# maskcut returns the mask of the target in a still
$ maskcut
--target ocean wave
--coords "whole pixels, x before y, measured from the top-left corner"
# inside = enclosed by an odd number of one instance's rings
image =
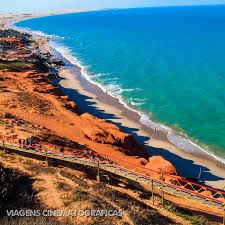
[[[64,36],[52,35],[42,32],[44,31],[37,30],[33,30],[27,27],[24,28],[18,27],[13,24],[10,26],[15,29],[19,30],[26,33],[29,33],[37,37],[44,37],[52,39],[65,39],[65,37]]]
[[[149,101],[146,99],[134,98],[130,98],[129,100],[131,104],[131,105],[136,106],[141,106],[147,103]]]
[[[81,68],[85,69],[84,66],[82,67],[79,62],[77,58],[78,57],[73,55],[71,50],[70,48],[60,44],[56,44],[56,42],[54,41],[50,41],[50,45],[58,52],[66,59],[73,64],[77,65]]]
[[[141,113],[140,116],[141,116],[140,118],[140,122],[144,125],[156,130],[161,131],[167,132],[172,131],[172,129],[162,124],[154,122],[149,118],[151,117],[143,113]]]
[[[124,90],[123,88],[124,92],[135,92],[133,91],[138,92],[139,92],[143,90],[139,88],[124,88]]]
[[[119,84],[115,81],[118,81],[119,79],[115,77],[116,78],[103,79],[103,82],[104,88],[107,92],[108,93],[109,93],[114,96],[118,98],[123,98],[123,94],[127,92],[130,93],[130,92],[134,92],[138,89],[134,88],[124,88]],[[139,103],[141,103],[140,101]],[[107,83],[104,83],[105,82]],[[112,83],[113,82],[115,83]]]
[[[105,82],[109,83],[118,81],[118,77],[109,77],[105,78],[106,76],[105,74],[104,77],[102,80],[104,82]],[[92,77],[92,76],[91,75],[91,77]]]
[[[120,96],[123,92],[123,90],[121,86],[122,85],[116,84],[106,84],[105,87],[106,91],[115,97],[120,97]]]
[[[136,102],[132,101],[130,101],[131,105],[134,106],[141,106],[145,104],[145,103]]]
[[[37,31],[39,30],[35,31],[31,31],[32,34],[36,36],[42,37],[46,37],[51,39],[55,39],[53,40],[58,39],[65,39],[65,37],[63,36],[53,35],[47,34],[42,31]],[[29,29],[28,27],[27,29]]]
[[[107,73],[99,73],[91,75],[91,78],[97,78],[107,76]]]
[[[217,156],[213,153],[209,151],[205,148],[203,148],[192,141],[187,137],[185,137],[175,134],[172,132],[168,132],[167,137],[170,142],[179,148],[185,151],[185,152],[192,153],[204,153],[211,156],[212,157],[218,161],[223,163],[224,165],[225,163],[225,159],[221,157]]]

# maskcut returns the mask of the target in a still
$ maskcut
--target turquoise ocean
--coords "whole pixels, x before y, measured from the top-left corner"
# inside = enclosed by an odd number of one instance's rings
[[[37,35],[49,36],[51,45],[70,61],[80,66],[83,74],[88,79],[101,87],[104,91],[119,99],[125,106],[137,111],[141,115],[140,122],[151,127],[167,130],[169,140],[173,143],[187,151],[205,151],[212,155],[219,160],[225,162],[225,6],[166,7],[96,11],[52,16],[25,20],[16,24],[17,27],[30,30]]]

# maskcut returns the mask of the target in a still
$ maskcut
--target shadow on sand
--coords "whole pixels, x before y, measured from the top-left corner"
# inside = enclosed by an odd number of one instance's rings
[[[192,160],[185,159],[165,149],[160,148],[148,147],[148,150],[147,150],[150,155],[150,156],[157,155],[163,156],[163,157],[167,159],[174,165],[175,165],[179,174],[184,177],[190,177],[197,178],[199,175],[200,169],[201,167],[201,172],[200,181],[204,182],[205,181],[215,181],[224,180],[224,178],[214,175],[211,172],[207,167],[201,165],[195,164],[196,163]]]
[[[205,166],[200,165],[196,164],[193,160],[185,159],[165,149],[150,147],[145,145],[146,144],[150,139],[149,137],[141,136],[137,134],[138,129],[134,128],[130,128],[125,126],[115,120],[119,119],[114,113],[108,113],[103,110],[96,107],[96,103],[94,101],[91,97],[80,94],[76,89],[65,88],[58,83],[57,85],[62,91],[66,95],[72,100],[76,102],[78,106],[82,113],[87,112],[93,115],[119,126],[122,131],[133,135],[140,144],[144,145],[146,149],[150,156],[154,155],[158,155],[162,156],[173,164],[177,169],[179,174],[184,177],[190,177],[197,178],[199,174],[200,166],[202,171],[200,181],[204,183],[206,181],[217,181],[224,180],[224,178],[215,175],[211,173],[210,169]]]

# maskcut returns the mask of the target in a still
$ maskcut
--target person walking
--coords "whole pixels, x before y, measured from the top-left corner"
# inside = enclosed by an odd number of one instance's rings
[[[22,140],[20,139],[18,141],[20,149],[22,146]]]
[[[25,144],[25,140],[23,138],[21,141],[21,147],[24,148]]]
[[[64,148],[62,146],[60,149],[60,153],[62,153],[63,158],[64,156]]]
[[[28,137],[25,141],[26,148],[29,149],[29,140]]]

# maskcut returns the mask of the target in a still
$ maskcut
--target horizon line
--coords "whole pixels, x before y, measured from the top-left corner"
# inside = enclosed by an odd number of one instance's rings
[[[81,8],[64,10],[51,11],[37,12],[34,11],[30,12],[10,12],[0,11],[0,15],[15,15],[32,14],[30,15],[39,14],[55,14],[53,15],[62,14],[78,13],[87,12],[100,11],[115,10],[132,9],[151,8],[160,8],[179,7],[194,7],[203,6],[207,7],[214,6],[225,6],[225,3],[214,3],[212,4],[193,4],[175,5],[156,5],[141,7],[122,7],[116,8],[118,7],[112,8],[107,8],[85,9]]]

